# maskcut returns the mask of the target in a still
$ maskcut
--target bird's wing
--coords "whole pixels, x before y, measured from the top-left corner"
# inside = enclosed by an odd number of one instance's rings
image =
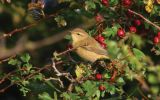
[[[86,43],[84,46],[81,46],[83,48],[88,50],[97,53],[97,54],[101,54],[101,55],[108,55],[107,51],[100,46],[100,44],[96,40],[93,39],[92,41],[89,41],[89,43]],[[91,43],[92,41],[95,41],[95,42]],[[92,44],[92,45],[89,45]],[[94,44],[93,44],[94,43]]]

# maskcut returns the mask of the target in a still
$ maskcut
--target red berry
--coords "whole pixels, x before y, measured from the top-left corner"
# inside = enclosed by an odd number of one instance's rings
[[[106,89],[105,86],[101,85],[100,84],[99,89],[100,91],[104,91]]]
[[[125,33],[123,29],[119,28],[117,32],[117,35],[121,38],[123,38],[125,35]]]
[[[127,7],[131,5],[132,1],[131,3],[131,0],[124,0],[122,1],[123,5]]]
[[[155,36],[153,41],[155,44],[159,43],[159,38],[156,36]]]
[[[157,35],[160,40],[160,32],[158,32]]]
[[[109,3],[109,1],[107,0],[102,0],[101,2],[104,6],[108,7]]]
[[[101,80],[102,79],[102,75],[100,74],[96,74],[96,79]]]
[[[139,19],[135,19],[137,20],[134,20],[134,24],[137,26],[140,26],[141,25],[141,21]]]
[[[95,39],[100,43],[104,43],[105,38],[100,34],[96,36]]]
[[[136,27],[132,26],[128,28],[131,30],[129,31],[136,33],[137,30]]]
[[[104,19],[103,16],[98,13],[95,18],[97,22],[103,22]]]
[[[108,46],[104,43],[100,43],[100,45],[104,48],[106,48]]]

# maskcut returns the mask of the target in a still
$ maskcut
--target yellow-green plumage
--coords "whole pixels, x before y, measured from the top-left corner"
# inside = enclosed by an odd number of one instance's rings
[[[77,29],[72,30],[71,33],[73,41],[72,44],[74,48],[76,48],[75,50],[78,55],[84,59],[91,62],[95,62],[98,59],[105,58],[109,58],[108,55],[107,51],[101,47],[101,46],[95,39],[91,37],[83,30],[79,28],[75,28]]]

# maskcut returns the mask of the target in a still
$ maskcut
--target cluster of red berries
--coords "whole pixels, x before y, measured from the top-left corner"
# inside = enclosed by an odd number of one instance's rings
[[[153,40],[154,44],[158,44],[160,41],[160,31],[159,33],[158,31],[157,36],[155,36]]]
[[[106,39],[100,34],[98,34],[95,38],[100,44],[103,48],[106,48],[107,45],[106,44],[104,41]]]
[[[125,37],[125,32],[123,28],[119,28],[117,32],[117,36],[119,36],[121,38]],[[130,26],[129,28],[130,32],[136,33],[137,31],[136,27],[134,26]]]
[[[100,92],[101,91],[104,91],[106,89],[104,85],[101,84],[99,87]],[[100,73],[96,74],[96,78],[97,80],[101,80],[102,78],[102,74],[98,74]]]
[[[132,2],[132,0],[122,0],[122,4],[124,7],[128,7],[131,6]],[[109,5],[109,0],[101,0],[101,2],[104,6],[108,7]]]

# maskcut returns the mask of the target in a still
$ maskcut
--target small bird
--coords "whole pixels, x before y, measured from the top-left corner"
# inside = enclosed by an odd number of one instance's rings
[[[107,51],[103,48],[101,46],[94,38],[88,35],[88,33],[86,33],[83,29],[77,28],[73,29],[71,32],[70,30],[72,39],[73,40],[72,43],[73,48],[75,48],[75,52],[82,58],[88,61],[93,62],[94,62],[99,59],[103,59],[104,58],[109,59],[109,57]]]

